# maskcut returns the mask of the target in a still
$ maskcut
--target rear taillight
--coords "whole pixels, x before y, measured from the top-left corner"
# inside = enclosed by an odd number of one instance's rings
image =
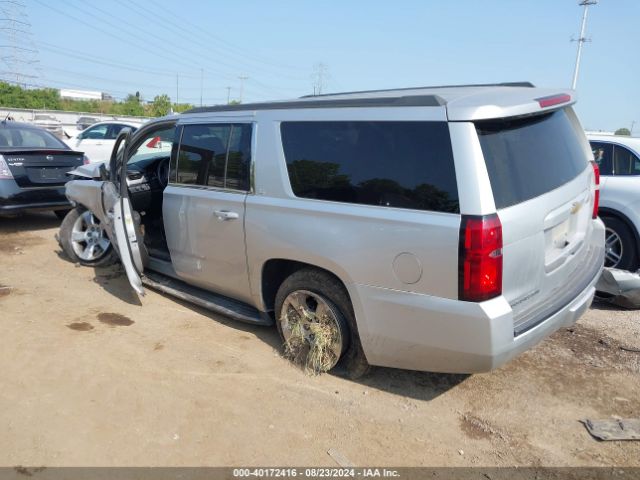
[[[90,160],[88,156],[87,155],[83,155],[83,164],[86,165],[90,163]]]
[[[599,198],[600,190],[599,192],[600,178],[600,172],[598,164],[594,161],[591,161],[592,166],[594,171],[594,179],[595,183],[594,200],[592,218],[596,219],[598,215],[599,203]]]
[[[482,216],[462,216],[460,232],[459,259],[459,300],[479,302],[501,295],[502,291],[502,275],[503,267],[502,248],[503,244],[501,223],[497,214]]]
[[[1,154],[0,156],[0,179],[13,179],[13,176],[3,156]]]
[[[145,145],[149,148],[159,148],[159,144],[161,141],[162,140],[161,137],[157,136],[153,138]]]

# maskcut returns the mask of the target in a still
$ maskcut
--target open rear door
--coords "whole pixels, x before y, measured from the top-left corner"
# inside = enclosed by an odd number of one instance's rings
[[[130,129],[123,129],[117,137],[111,156],[110,163],[109,179],[104,182],[102,194],[103,207],[106,212],[112,212],[112,233],[111,237],[118,252],[132,288],[140,295],[145,294],[141,279],[143,268],[142,255],[140,249],[140,240],[135,223],[128,192],[126,164],[128,157],[129,138],[131,133]]]

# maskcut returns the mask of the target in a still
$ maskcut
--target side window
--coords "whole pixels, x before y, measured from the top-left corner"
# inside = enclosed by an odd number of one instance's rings
[[[147,132],[141,140],[139,138],[134,145],[135,149],[126,162],[130,164],[155,158],[170,157],[173,143],[173,139],[175,132],[175,125],[164,126]]]
[[[175,176],[171,174],[170,178],[175,178],[178,184],[207,186],[237,190],[248,190],[251,131],[251,124],[198,124],[184,126],[177,156],[177,166]]]
[[[640,175],[640,161],[636,155],[626,148],[619,145],[615,145],[613,155],[614,175]]]
[[[106,139],[115,140],[122,129],[126,127],[125,125],[119,124],[114,124],[110,125],[109,129],[105,137]]]
[[[82,134],[82,139],[105,139],[109,126],[107,125],[99,125],[89,129]]]
[[[457,185],[448,127],[446,122],[282,122],[281,127],[282,141],[291,184],[294,194],[299,197],[361,204],[455,213],[459,212]]]
[[[611,144],[599,142],[590,142],[595,162],[598,164],[600,171],[600,175],[612,175],[613,173],[612,165],[613,147]]]

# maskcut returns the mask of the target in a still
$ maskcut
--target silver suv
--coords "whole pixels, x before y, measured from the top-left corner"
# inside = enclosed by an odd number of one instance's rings
[[[604,226],[597,216],[598,177],[587,140],[571,106],[573,93],[534,88],[528,83],[360,92],[302,98],[294,101],[201,108],[148,123],[130,136],[124,131],[116,142],[109,169],[84,174],[94,179],[68,182],[67,197],[77,205],[61,225],[61,242],[68,255],[86,266],[108,263],[117,249],[133,289],[143,295],[145,285],[252,324],[277,325],[288,351],[301,353],[318,370],[329,370],[340,362],[353,371],[367,364],[421,370],[470,373],[491,370],[563,326],[571,325],[589,307],[604,260]],[[165,147],[154,152],[160,138]]]

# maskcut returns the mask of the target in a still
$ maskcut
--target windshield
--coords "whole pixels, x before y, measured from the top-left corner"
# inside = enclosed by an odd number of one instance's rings
[[[53,148],[58,149],[62,148],[67,149],[68,147],[49,132],[33,128],[4,128],[0,129],[0,148]]]

